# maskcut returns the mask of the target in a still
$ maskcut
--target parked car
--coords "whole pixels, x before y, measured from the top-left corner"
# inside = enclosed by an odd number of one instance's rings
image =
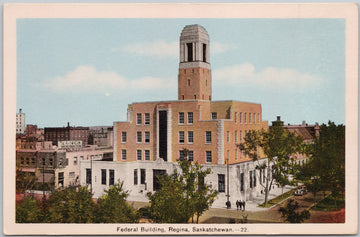
[[[305,185],[301,185],[303,186],[299,186],[297,190],[295,190],[293,194],[296,196],[301,196],[307,193],[307,189]]]

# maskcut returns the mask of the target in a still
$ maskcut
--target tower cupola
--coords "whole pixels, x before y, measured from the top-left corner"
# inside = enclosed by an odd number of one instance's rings
[[[210,57],[209,48],[209,37],[207,32],[201,25],[187,25],[182,31],[180,38],[180,60],[179,67],[178,90],[178,100],[211,100],[211,73],[209,55]]]

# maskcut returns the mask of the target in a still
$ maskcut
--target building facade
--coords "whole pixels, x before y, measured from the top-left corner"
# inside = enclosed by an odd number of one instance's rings
[[[71,127],[69,123],[68,122],[67,127],[45,127],[44,130],[44,137],[45,141],[52,141],[54,145],[58,145],[59,140],[60,141],[82,141],[82,146],[86,146],[88,142],[88,134],[89,128],[87,127]]]
[[[19,113],[16,114],[16,134],[25,134],[25,113],[22,113],[22,109],[19,109]]]
[[[95,198],[101,197],[106,189],[118,182],[124,182],[124,189],[130,191],[129,201],[147,201],[146,193],[155,191],[159,188],[157,178],[161,174],[170,174],[179,167],[176,161],[180,159],[187,159],[212,170],[211,174],[207,176],[205,182],[209,184],[215,189],[219,191],[219,197],[214,206],[224,206],[227,195],[233,203],[237,200],[251,200],[256,196],[262,195],[261,178],[264,174],[255,169],[256,164],[235,146],[242,142],[247,132],[251,130],[267,129],[267,122],[262,120],[262,109],[260,104],[235,101],[213,101],[212,94],[212,83],[209,55],[210,43],[208,34],[204,28],[198,25],[189,25],[184,28],[180,37],[180,58],[178,80],[178,101],[166,101],[135,103],[129,105],[127,111],[127,120],[123,122],[114,122],[114,154],[112,162],[94,161],[82,161],[80,165],[80,184],[91,188]],[[267,160],[259,148],[260,163]]]

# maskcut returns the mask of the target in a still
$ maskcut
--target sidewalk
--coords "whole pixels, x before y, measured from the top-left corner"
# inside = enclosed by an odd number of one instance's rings
[[[265,199],[265,195],[259,195],[261,196],[254,197],[254,199],[250,201],[250,200],[246,201],[246,203],[245,210],[249,212],[265,211],[266,210],[270,208],[266,208],[258,207],[258,205],[263,203]],[[268,200],[270,200],[294,188],[293,186],[286,186],[282,189],[281,187],[276,187],[270,191],[269,195],[268,196]],[[225,204],[226,202],[226,197],[224,198],[218,199],[212,206],[211,208],[216,209],[227,209]],[[236,199],[234,202],[233,198],[230,198],[231,203],[231,207],[230,210],[235,210],[237,209],[236,204]]]

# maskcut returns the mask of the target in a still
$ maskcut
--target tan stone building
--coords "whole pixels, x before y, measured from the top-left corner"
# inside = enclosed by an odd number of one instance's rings
[[[145,193],[159,190],[159,186],[157,177],[165,173],[170,174],[179,168],[177,160],[185,157],[184,147],[188,150],[186,158],[211,169],[211,173],[206,177],[205,182],[219,192],[218,198],[212,206],[225,207],[225,200],[230,200],[233,204],[240,199],[250,201],[262,196],[262,183],[264,174],[255,169],[257,164],[240,152],[236,145],[242,141],[248,131],[268,128],[267,122],[262,120],[262,109],[260,104],[235,101],[212,101],[212,83],[209,56],[209,37],[205,29],[198,25],[190,25],[183,29],[180,39],[180,59],[178,81],[178,101],[158,101],[129,104],[127,111],[127,120],[123,122],[114,122],[113,126],[114,138],[114,154],[112,162],[96,161],[91,162],[85,160],[80,162],[80,184],[91,189],[95,198],[101,197],[106,189],[118,182],[123,182],[124,189],[129,191],[128,201],[148,201]],[[260,155],[259,164],[267,160],[259,150]]]
[[[154,161],[161,158],[165,161],[173,162],[184,157],[183,148],[189,149],[188,158],[200,164],[226,164],[227,160],[231,164],[243,162],[248,160],[236,146],[244,137],[249,130],[258,130],[267,127],[267,122],[262,120],[262,110],[260,104],[232,101],[212,101],[211,72],[209,58],[209,37],[205,29],[198,25],[190,25],[183,29],[180,39],[180,58],[178,82],[178,101],[166,101],[135,103],[128,106],[127,122],[114,122],[114,159],[118,162],[149,161]]]

